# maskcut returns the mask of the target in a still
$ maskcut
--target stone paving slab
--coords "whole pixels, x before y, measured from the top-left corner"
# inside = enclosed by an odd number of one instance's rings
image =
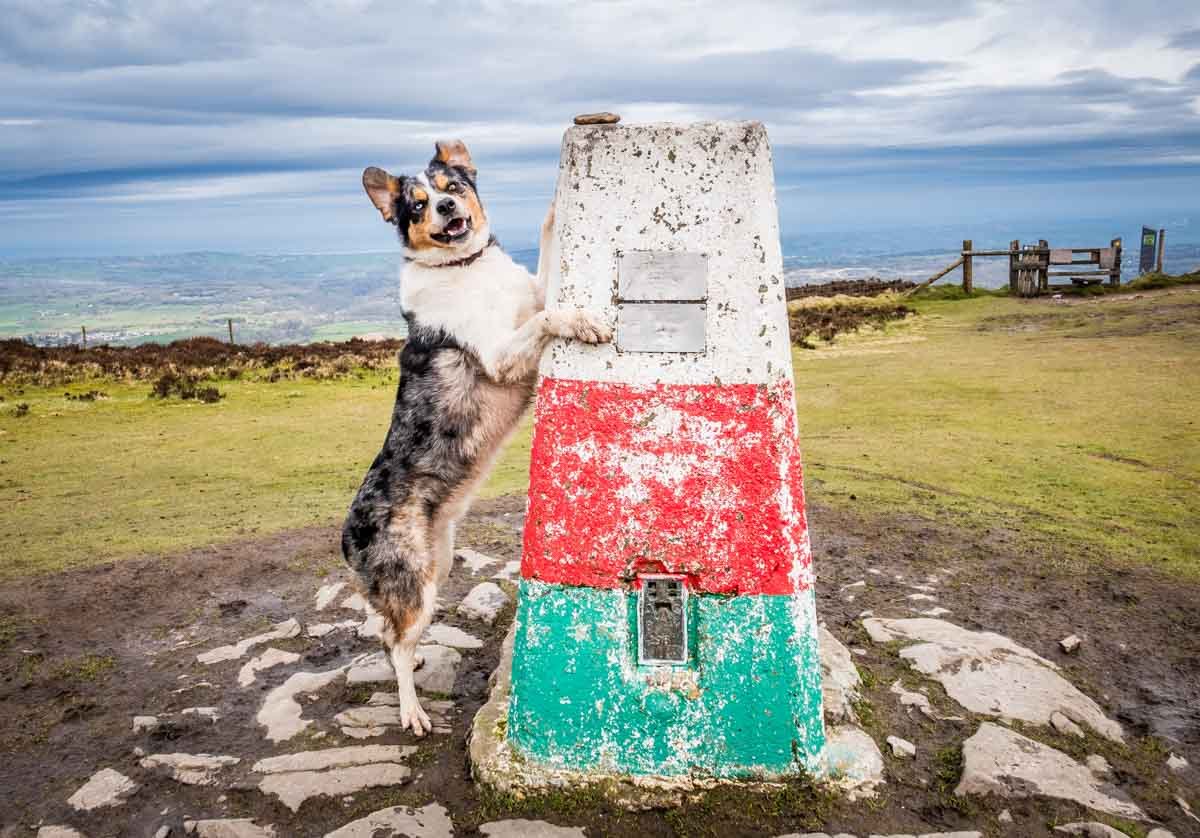
[[[394,806],[374,812],[326,834],[325,838],[380,838],[384,836],[403,836],[407,838],[451,838],[453,834],[453,824],[445,808],[436,802],[420,808]]]
[[[105,768],[98,771],[79,789],[68,800],[69,805],[80,811],[89,811],[100,808],[119,805],[138,790],[140,785],[114,769]]]
[[[140,760],[140,765],[148,770],[166,769],[168,775],[177,781],[189,785],[212,786],[217,784],[219,771],[223,768],[239,764],[242,760],[238,757],[225,755],[174,753],[161,753],[150,755]]]
[[[867,618],[863,624],[873,642],[912,641],[899,654],[919,671],[942,684],[949,696],[968,710],[978,714],[1048,725],[1056,710],[1074,722],[1086,724],[1099,734],[1117,743],[1124,742],[1121,727],[1105,715],[1098,705],[1059,674],[1057,665],[998,633],[971,631],[945,621],[927,618],[899,619]]]
[[[955,790],[957,796],[994,794],[1004,797],[1026,797],[1038,795],[1072,801],[1092,810],[1143,821],[1147,816],[1136,804],[1119,798],[1109,791],[1087,766],[1077,763],[1070,757],[1050,747],[994,723],[984,722],[976,733],[963,744],[963,769],[961,781]]]
[[[267,775],[259,784],[260,791],[276,796],[282,803],[295,813],[307,799],[320,796],[341,796],[372,787],[397,786],[407,782],[411,776],[411,769],[403,765],[389,762],[354,766],[323,771],[301,771]]]
[[[574,827],[561,827],[542,821],[519,819],[514,819],[481,824],[479,828],[483,835],[489,838],[585,838],[585,833],[582,829]]]
[[[252,819],[244,818],[220,819],[188,820],[184,822],[184,831],[186,835],[198,838],[274,838],[277,834],[274,826],[259,826]]]
[[[203,664],[210,665],[243,657],[254,647],[274,640],[294,638],[300,634],[301,626],[294,617],[275,626],[272,631],[244,639],[235,644],[218,647],[198,655],[196,660]]]

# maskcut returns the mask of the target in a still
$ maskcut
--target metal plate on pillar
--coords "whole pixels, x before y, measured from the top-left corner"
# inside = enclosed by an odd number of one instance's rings
[[[683,577],[666,575],[642,575],[638,598],[638,642],[639,664],[681,664],[687,662],[687,588]]]

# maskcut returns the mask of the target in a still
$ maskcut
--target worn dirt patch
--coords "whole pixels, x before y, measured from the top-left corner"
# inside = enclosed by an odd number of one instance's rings
[[[980,332],[1030,333],[1047,332],[1065,333],[1065,337],[1093,338],[1142,336],[1168,332],[1200,323],[1200,287],[1149,291],[1133,295],[1111,295],[1088,297],[1039,298],[1026,301],[1025,311],[982,319],[977,327]]]
[[[305,716],[319,721],[295,739],[272,747],[253,718],[264,694],[294,671],[326,669],[377,646],[346,631],[268,644],[301,653],[303,662],[262,672],[250,689],[235,686],[242,660],[206,667],[195,662],[196,653],[252,635],[292,616],[303,624],[347,619],[352,612],[314,611],[314,592],[322,582],[349,577],[341,567],[335,526],[315,527],[226,545],[5,583],[0,598],[0,826],[71,823],[90,835],[151,835],[158,826],[191,817],[249,817],[278,826],[280,835],[316,836],[387,805],[441,803],[450,811],[458,835],[476,835],[479,823],[505,817],[534,817],[588,828],[590,835],[769,835],[818,829],[859,835],[973,829],[1000,835],[996,814],[1008,807],[1016,822],[1005,834],[1050,835],[1049,823],[1091,818],[1076,806],[1045,801],[958,800],[951,794],[959,772],[958,747],[978,722],[909,670],[892,649],[867,642],[859,613],[901,617],[935,606],[951,609],[947,619],[967,627],[1000,632],[1061,665],[1066,676],[1125,726],[1130,743],[1123,748],[1093,737],[1079,741],[1028,725],[1021,731],[1078,757],[1099,752],[1114,765],[1116,782],[1179,836],[1195,834],[1171,797],[1178,793],[1199,804],[1196,768],[1170,776],[1163,767],[1168,749],[1200,766],[1200,587],[1143,571],[1110,570],[1097,558],[1059,546],[1054,555],[1032,551],[1019,533],[999,526],[983,532],[962,530],[954,520],[873,516],[820,504],[821,486],[813,482],[810,514],[819,580],[817,609],[835,635],[855,650],[869,704],[859,705],[863,725],[879,743],[895,734],[918,745],[915,759],[886,758],[888,784],[870,805],[835,799],[799,781],[771,795],[720,790],[671,811],[623,813],[591,793],[564,792],[521,802],[479,791],[469,778],[464,735],[482,700],[513,610],[509,606],[491,632],[446,610],[440,617],[486,640],[479,650],[465,650],[453,693],[452,733],[421,740],[391,732],[370,743],[419,745],[408,785],[309,801],[296,814],[246,784],[244,766],[272,754],[351,744],[330,721],[337,712],[364,702],[374,688],[337,684],[301,700]],[[519,555],[523,498],[479,502],[459,532],[459,543],[501,560],[474,575],[458,563],[445,601],[452,605],[473,585]],[[134,750],[231,754],[244,760],[222,789],[184,786],[139,767]],[[64,802],[95,770],[108,765],[143,785],[124,806],[80,815]],[[222,717],[215,726],[202,719],[173,723],[152,734],[132,732],[133,715],[165,713],[196,705],[218,707]],[[959,724],[904,713],[889,686],[898,679],[910,689],[925,688],[936,708],[968,717]],[[1076,655],[1063,654],[1056,641],[1074,632],[1085,639]],[[932,601],[910,599],[920,584]]]

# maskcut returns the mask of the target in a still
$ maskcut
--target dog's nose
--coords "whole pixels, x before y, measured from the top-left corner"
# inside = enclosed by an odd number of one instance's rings
[[[438,202],[436,207],[439,214],[446,216],[451,216],[456,212],[457,206],[453,198],[445,198]]]

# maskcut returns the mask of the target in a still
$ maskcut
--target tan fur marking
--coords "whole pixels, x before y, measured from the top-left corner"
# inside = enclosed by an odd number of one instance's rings
[[[421,187],[414,187],[412,191],[412,196],[415,201],[429,201],[429,194]]]
[[[433,185],[439,192],[445,192],[449,184],[449,179],[443,174],[436,174],[433,179]]]
[[[466,146],[461,140],[443,140],[435,143],[436,159],[450,166],[461,166],[473,173],[476,171]]]
[[[486,214],[474,190],[468,188],[464,189],[460,197],[468,211],[473,225],[473,229],[478,229],[486,222],[487,218]]]

